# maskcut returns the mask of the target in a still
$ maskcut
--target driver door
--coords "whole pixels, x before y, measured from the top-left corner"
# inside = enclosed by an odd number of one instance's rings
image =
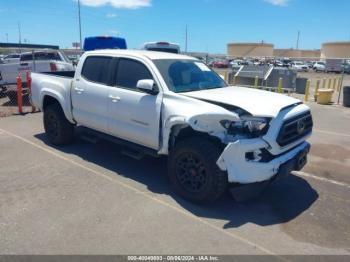
[[[142,62],[138,60],[129,58],[117,58],[116,75],[114,86],[110,87],[108,99],[109,121],[109,133],[125,140],[136,143],[155,150],[159,149],[159,139],[160,115],[162,99],[161,93],[154,95],[141,91],[136,88],[137,82],[144,79],[155,79],[147,66]]]

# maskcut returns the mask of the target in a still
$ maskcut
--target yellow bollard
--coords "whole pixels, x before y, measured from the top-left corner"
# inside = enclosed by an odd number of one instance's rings
[[[335,78],[334,81],[334,90],[337,91],[338,89],[338,78]]]
[[[327,80],[327,89],[331,89],[331,80],[329,77]]]
[[[315,92],[314,96],[314,100],[317,101],[318,92],[320,87],[321,82],[322,81],[318,80],[317,79]]]
[[[278,93],[282,93],[283,91],[283,78],[279,78],[279,81],[277,91]]]
[[[258,83],[259,77],[257,76],[255,77],[254,88],[258,88]]]
[[[304,101],[307,102],[308,102],[309,98],[310,88],[311,82],[312,81],[308,80],[306,86],[305,92],[305,96]]]
[[[336,78],[333,78],[332,81],[332,88],[335,92],[336,88]]]
[[[322,89],[325,89],[326,87],[326,81],[325,77],[322,81]]]

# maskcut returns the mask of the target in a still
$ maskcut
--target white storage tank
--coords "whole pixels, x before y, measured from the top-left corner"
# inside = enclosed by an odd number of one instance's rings
[[[321,58],[325,59],[336,58],[345,58],[350,59],[350,42],[328,42],[330,43],[325,43],[322,45]]]

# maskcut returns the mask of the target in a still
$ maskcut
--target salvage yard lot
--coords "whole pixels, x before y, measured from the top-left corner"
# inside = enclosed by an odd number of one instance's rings
[[[259,198],[245,203],[237,203],[228,195],[214,205],[198,206],[182,200],[173,194],[167,181],[165,159],[146,158],[139,161],[123,156],[117,146],[104,142],[93,144],[77,139],[73,145],[62,148],[55,148],[48,145],[42,128],[42,113],[0,118],[0,249],[2,254],[208,254],[350,254],[350,110],[337,106],[328,107],[311,104],[316,129],[311,140],[313,146],[308,166],[300,173],[294,175],[272,186]]]

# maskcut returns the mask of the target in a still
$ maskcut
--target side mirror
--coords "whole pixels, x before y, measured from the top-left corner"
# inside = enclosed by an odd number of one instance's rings
[[[154,81],[155,80],[149,79],[142,79],[144,80],[139,80],[137,83],[137,89],[138,89],[147,93],[154,95],[158,94],[158,90]]]

